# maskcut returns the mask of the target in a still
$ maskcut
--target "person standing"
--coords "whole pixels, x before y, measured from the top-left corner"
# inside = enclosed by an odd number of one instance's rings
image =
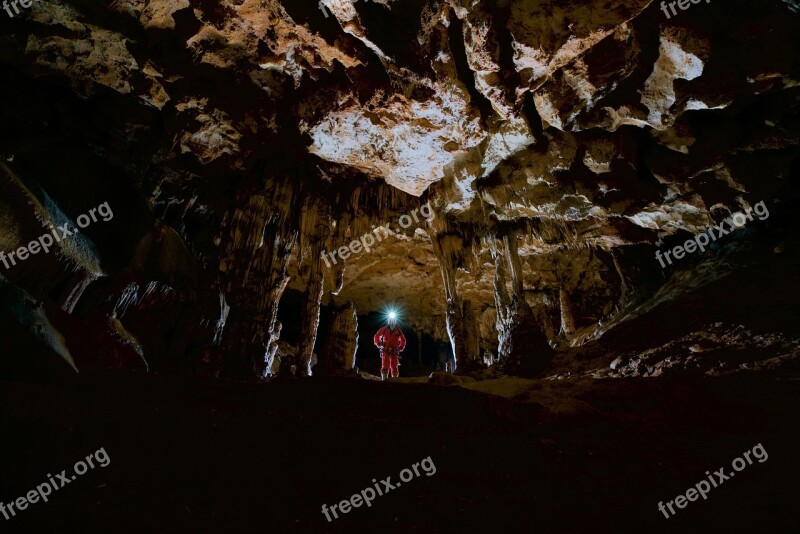
[[[387,325],[378,330],[373,339],[375,345],[379,348],[382,362],[381,371],[381,377],[384,382],[388,375],[394,378],[399,377],[399,355],[405,349],[406,343],[406,339],[401,329],[397,328],[397,317],[395,312],[390,312],[388,315]]]

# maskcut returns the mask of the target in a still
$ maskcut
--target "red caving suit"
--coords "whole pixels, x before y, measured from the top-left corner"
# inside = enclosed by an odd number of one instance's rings
[[[382,355],[382,365],[381,372],[384,373],[391,371],[392,376],[396,377],[400,374],[398,368],[399,362],[399,353],[405,349],[406,343],[406,339],[402,331],[398,328],[392,331],[388,326],[383,326],[375,335],[373,340],[376,347],[383,348]]]

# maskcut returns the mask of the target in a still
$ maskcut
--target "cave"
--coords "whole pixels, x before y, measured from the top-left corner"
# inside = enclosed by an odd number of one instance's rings
[[[497,532],[675,532],[796,532],[800,441],[800,223],[791,213],[800,200],[800,5],[796,0],[721,1],[464,0],[16,0],[2,5],[0,112],[0,479],[0,532]]]

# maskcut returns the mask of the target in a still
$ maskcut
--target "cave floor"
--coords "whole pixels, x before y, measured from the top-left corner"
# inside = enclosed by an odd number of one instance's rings
[[[95,469],[7,522],[0,516],[0,532],[400,532],[533,532],[637,532],[660,531],[713,532],[796,532],[800,521],[797,481],[800,470],[800,416],[797,381],[778,381],[758,374],[721,377],[606,380],[572,379],[557,381],[507,379],[473,384],[471,389],[415,383],[384,383],[348,378],[317,378],[254,384],[126,373],[83,374],[75,383],[25,384],[0,381],[0,416],[2,464],[1,500],[7,503],[103,446],[112,460],[108,467]],[[658,501],[670,501],[722,466],[731,471],[731,461],[761,442],[769,460],[754,463],[668,520],[658,511]],[[397,483],[399,471],[430,456],[437,473],[417,478],[328,524],[322,514],[321,504],[332,505],[389,476]]]

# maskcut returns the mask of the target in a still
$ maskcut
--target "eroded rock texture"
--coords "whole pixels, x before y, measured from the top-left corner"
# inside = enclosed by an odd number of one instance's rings
[[[323,354],[318,364],[315,368],[315,372],[334,374],[351,372],[356,366],[356,354],[359,342],[357,310],[352,303],[347,303],[342,306],[334,308],[333,317]]]
[[[533,374],[546,369],[554,347],[578,346],[757,260],[752,245],[794,261],[795,247],[785,244],[796,224],[784,216],[797,199],[798,112],[798,22],[795,3],[775,0],[701,3],[667,21],[657,3],[646,0],[594,1],[324,0],[320,3],[270,0],[118,0],[108,3],[42,1],[2,25],[0,54],[4,75],[0,121],[2,250],[12,250],[37,237],[47,225],[69,221],[104,201],[116,211],[111,223],[89,227],[70,243],[1,273],[14,286],[4,304],[6,312],[21,302],[41,302],[40,311],[13,313],[15,328],[28,331],[35,315],[42,345],[69,365],[108,365],[248,378],[267,376],[289,362],[300,375],[312,374],[318,344],[328,344],[321,361],[335,368],[352,368],[354,317],[398,304],[408,328],[451,343],[461,372],[499,360],[510,374]],[[707,250],[662,268],[653,253],[676,246],[704,227],[763,201],[772,214]],[[287,348],[276,316],[287,289],[304,294],[297,346]],[[390,230],[369,248],[335,263],[321,258],[390,222]],[[355,308],[337,311],[330,337],[318,342],[321,309],[333,296]],[[397,220],[429,201],[435,218],[402,228]]]

